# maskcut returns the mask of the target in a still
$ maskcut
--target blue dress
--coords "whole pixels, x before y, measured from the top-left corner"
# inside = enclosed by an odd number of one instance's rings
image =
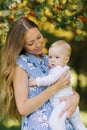
[[[34,112],[30,114],[26,117],[22,117],[22,119],[21,130],[52,130],[49,127],[48,122],[50,115],[53,109],[52,105],[51,104],[48,99],[48,101],[45,102],[39,109]],[[34,77],[35,78],[39,76],[47,75],[48,73],[48,57],[46,55],[42,54],[43,58],[43,59],[38,58],[31,54],[27,53],[24,54],[19,56],[18,55],[17,61],[17,65],[19,65],[21,67],[29,74],[28,78],[28,80],[30,76]],[[46,89],[47,86],[42,86],[40,87],[29,87],[29,91],[28,94],[29,98],[31,98],[37,95],[42,92],[42,91]],[[66,130],[74,130],[72,126],[68,120],[66,120]]]

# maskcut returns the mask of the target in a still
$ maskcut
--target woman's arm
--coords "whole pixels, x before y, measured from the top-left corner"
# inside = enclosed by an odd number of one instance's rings
[[[41,106],[52,96],[59,90],[65,87],[69,84],[69,77],[67,77],[67,73],[69,72],[66,72],[60,77],[58,81],[43,91],[43,92],[36,96],[32,98],[28,98],[28,76],[27,72],[24,71],[21,67],[17,66],[16,66],[14,75],[13,80],[14,90],[16,103],[17,105],[17,107],[21,115],[25,116],[35,111]]]
[[[70,118],[75,111],[77,106],[78,106],[80,98],[79,94],[74,90],[73,91],[73,95],[71,96],[67,96],[69,97],[65,96],[61,98],[60,99],[61,103],[62,101],[66,101],[66,105],[62,112],[60,114],[60,118],[64,113],[65,112],[67,111],[68,113],[67,114],[67,118]]]

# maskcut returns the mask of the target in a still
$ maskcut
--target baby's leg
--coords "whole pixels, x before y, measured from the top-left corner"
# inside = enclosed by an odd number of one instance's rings
[[[66,104],[64,100],[63,102],[60,103],[56,106],[54,108],[50,117],[49,121],[49,125],[52,130],[66,130],[65,120],[66,120],[67,113],[64,113],[62,117],[59,116],[59,115],[64,108]]]
[[[79,107],[77,107],[76,111],[74,113],[70,119],[69,119],[73,125],[75,129],[76,130],[87,130],[87,129],[84,124],[83,124],[81,120],[79,111]]]

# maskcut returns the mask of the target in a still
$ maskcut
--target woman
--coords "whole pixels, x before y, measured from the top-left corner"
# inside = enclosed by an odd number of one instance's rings
[[[53,108],[50,102],[49,103],[49,98],[62,88],[64,88],[68,86],[70,80],[70,76],[67,76],[68,72],[64,73],[58,81],[52,85],[51,84],[48,88],[47,86],[37,87],[31,88],[33,87],[29,87],[28,81],[30,76],[32,76],[35,78],[39,76],[46,75],[47,75],[48,71],[48,66],[47,68],[48,61],[48,57],[42,53],[43,51],[43,37],[41,33],[36,24],[29,20],[25,18],[19,18],[18,20],[14,22],[11,28],[8,33],[6,41],[6,45],[5,43],[2,53],[1,68],[1,75],[0,80],[1,84],[0,89],[1,94],[0,96],[1,102],[0,100],[1,117],[4,118],[8,117],[12,118],[19,119],[19,112],[21,116],[22,114],[22,125],[21,130],[51,130],[48,125],[48,121]],[[60,115],[62,116],[63,113],[67,110],[69,111],[68,116],[70,117],[76,108],[78,104],[79,100],[79,95],[75,92],[74,91],[74,95],[69,98],[65,97],[62,98],[61,101],[66,100],[67,104],[65,108]],[[73,130],[73,128],[71,124],[67,121],[66,129],[69,130]]]

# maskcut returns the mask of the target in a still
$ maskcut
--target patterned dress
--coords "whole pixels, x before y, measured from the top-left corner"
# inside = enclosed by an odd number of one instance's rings
[[[53,109],[53,108],[49,100],[47,101],[36,111],[30,114],[26,117],[22,117],[22,121],[21,130],[52,130],[49,128],[48,121],[51,113]],[[47,75],[48,73],[48,57],[46,55],[42,54],[43,58],[43,59],[38,58],[33,55],[29,54],[30,53],[25,53],[25,54],[18,56],[17,61],[17,65],[21,67],[29,74],[28,78],[28,80],[30,76],[31,76],[35,78],[39,76]],[[29,87],[28,95],[30,99],[31,98],[37,95],[47,88],[47,86],[42,86],[40,87]],[[74,130],[72,126],[68,120],[66,120],[66,130]]]

